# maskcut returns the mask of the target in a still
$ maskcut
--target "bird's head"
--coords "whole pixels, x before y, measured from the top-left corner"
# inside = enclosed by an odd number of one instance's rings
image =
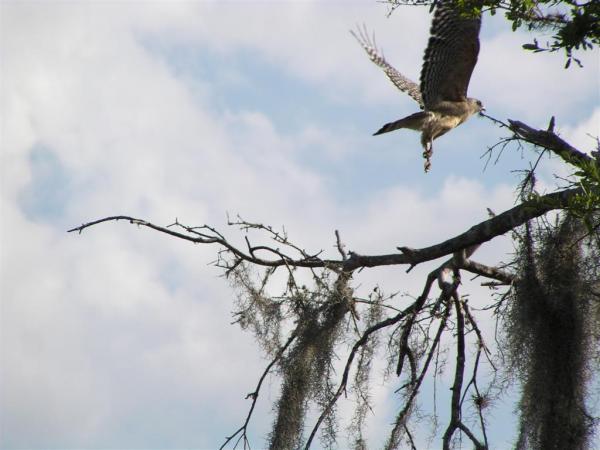
[[[485,108],[483,107],[483,103],[481,103],[481,100],[477,100],[476,98],[469,98],[469,103],[471,107],[471,111],[473,111],[471,114],[479,113],[480,114],[485,112]]]
[[[472,114],[485,112],[485,108],[484,108],[482,103],[480,100],[473,98],[468,98],[469,106],[470,104],[471,113]]]

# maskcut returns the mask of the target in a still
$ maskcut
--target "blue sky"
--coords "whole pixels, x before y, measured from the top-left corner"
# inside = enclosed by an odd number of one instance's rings
[[[106,215],[129,214],[167,225],[177,218],[190,225],[209,224],[226,229],[226,212],[277,226],[284,225],[297,244],[335,256],[333,230],[339,229],[348,248],[365,254],[392,253],[397,245],[428,246],[487,218],[487,207],[499,212],[514,204],[515,170],[526,168],[535,157],[530,149],[507,148],[498,163],[486,166],[482,154],[505,133],[483,118],[474,118],[436,142],[432,172],[424,175],[418,134],[406,131],[371,137],[382,124],[416,111],[414,102],[400,93],[370,61],[347,31],[362,23],[374,32],[389,61],[416,81],[431,19],[424,8],[404,8],[387,17],[387,6],[378,2],[6,2],[1,2],[1,170],[0,448],[15,448],[215,448],[242,421],[249,403],[244,399],[266,365],[249,336],[231,324],[233,290],[212,265],[216,248],[193,246],[120,223],[103,225],[76,237],[65,232],[69,227]],[[563,70],[563,55],[532,55],[520,49],[531,37],[513,32],[500,18],[484,17],[481,55],[471,82],[470,95],[481,99],[493,117],[518,119],[542,128],[554,114],[561,135],[583,151],[592,149],[600,127],[598,51],[580,55],[585,69]],[[355,279],[366,291],[377,283],[387,292],[418,293],[429,264],[407,275],[399,267],[364,271]],[[373,443],[385,432],[394,412],[393,383],[375,385],[376,413],[370,420]],[[253,420],[252,436],[259,449],[271,421],[270,404],[277,396],[278,379],[271,376]],[[508,448],[515,430],[510,422],[513,396],[493,412],[494,448]],[[489,263],[510,259],[508,239],[497,239],[478,250],[477,259]],[[541,185],[552,189],[555,174],[566,173],[558,160],[543,160],[540,170]],[[474,301],[487,302],[490,294],[471,282]],[[241,238],[232,230],[225,231],[234,240]]]

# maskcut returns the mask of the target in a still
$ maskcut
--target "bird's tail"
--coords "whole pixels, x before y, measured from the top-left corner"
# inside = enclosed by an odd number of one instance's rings
[[[421,111],[410,115],[397,121],[385,124],[381,129],[374,133],[374,135],[378,135],[389,132],[399,129],[403,128],[407,128],[415,130],[422,130],[424,122],[428,117],[429,113],[424,111]]]

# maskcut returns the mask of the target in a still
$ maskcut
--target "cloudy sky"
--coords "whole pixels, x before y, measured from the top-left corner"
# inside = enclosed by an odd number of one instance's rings
[[[535,155],[527,148],[507,147],[496,163],[497,151],[487,165],[484,153],[505,134],[488,120],[475,118],[436,142],[432,172],[424,175],[418,134],[404,131],[376,137],[370,135],[383,124],[415,111],[415,104],[396,90],[370,61],[347,31],[362,23],[375,32],[389,62],[417,80],[431,16],[424,8],[404,8],[387,17],[387,5],[374,1],[309,2],[115,2],[0,2],[1,175],[0,446],[7,449],[76,448],[216,448],[242,421],[249,403],[243,397],[252,390],[265,364],[248,335],[231,325],[232,289],[212,265],[217,248],[195,246],[121,223],[104,224],[75,236],[65,230],[88,220],[122,213],[167,225],[177,218],[188,225],[212,224],[236,241],[240,235],[226,227],[226,212],[287,229],[293,240],[305,248],[335,256],[333,231],[338,228],[348,248],[364,254],[392,253],[397,245],[420,246],[433,244],[487,218],[486,206],[499,212],[513,205],[517,170],[527,168]],[[579,55],[585,67],[563,70],[564,56],[523,53],[520,45],[531,40],[498,18],[484,17],[481,55],[472,80],[469,94],[482,100],[491,116],[515,118],[542,128],[554,114],[561,135],[584,151],[592,149],[600,127],[598,51]],[[364,271],[356,281],[368,289],[378,282],[384,291],[418,293],[427,266],[409,277],[400,268]],[[270,422],[270,402],[276,398],[277,379],[273,377],[253,419],[252,440],[259,449]],[[394,417],[389,401],[393,387],[378,387],[372,436],[374,440]],[[511,402],[504,403],[495,410],[494,445],[501,449],[512,440]],[[508,260],[509,243],[500,239],[483,247],[477,255],[486,263]],[[543,160],[540,169],[545,184],[552,186],[552,174],[563,170],[559,161]]]

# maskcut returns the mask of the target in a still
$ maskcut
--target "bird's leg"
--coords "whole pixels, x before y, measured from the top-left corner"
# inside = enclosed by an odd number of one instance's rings
[[[432,140],[431,140],[426,143],[425,149],[423,153],[423,157],[425,158],[424,169],[425,173],[426,173],[430,170],[431,164],[431,159],[433,152],[432,144]]]

